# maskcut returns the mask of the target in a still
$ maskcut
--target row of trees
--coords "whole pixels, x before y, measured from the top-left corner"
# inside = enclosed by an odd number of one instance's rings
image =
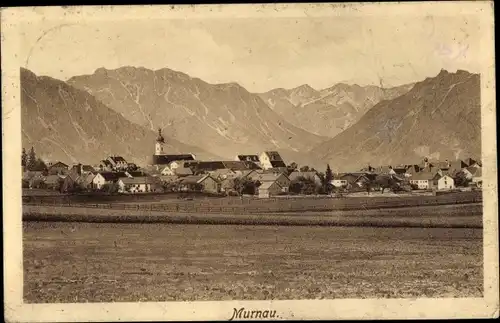
[[[26,167],[27,170],[34,171],[45,171],[47,170],[47,166],[45,164],[41,159],[37,157],[33,146],[31,148],[28,154],[25,148],[22,149],[21,162],[23,167]]]

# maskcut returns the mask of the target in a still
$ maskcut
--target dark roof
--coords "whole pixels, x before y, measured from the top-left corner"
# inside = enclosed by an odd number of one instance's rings
[[[126,162],[126,161],[123,157],[119,156],[110,156],[109,159],[110,159],[114,162],[116,163],[121,162]]]
[[[195,164],[195,169],[198,171],[211,171],[219,169],[225,169],[226,167],[223,161],[200,161]]]
[[[181,154],[177,155],[153,155],[153,164],[158,165],[166,165],[172,162],[172,161],[187,160],[194,160],[194,159],[193,155],[189,154]]]
[[[92,172],[96,171],[95,170],[92,166],[88,165],[83,165],[82,167],[83,171]]]
[[[233,170],[237,170],[256,169],[254,168],[250,168],[252,164],[253,165],[258,167],[255,163],[251,162],[239,161],[224,161],[225,168]]]
[[[106,166],[112,166],[111,162],[107,160],[101,160],[100,164],[104,164]]]
[[[128,171],[128,174],[133,177],[135,178],[136,177],[144,177],[149,175],[142,171]]]
[[[264,152],[266,153],[270,160],[271,161],[282,161],[282,159],[280,155],[277,151],[268,151]]]
[[[244,161],[259,162],[259,157],[256,155],[238,155],[237,157],[240,161]]]
[[[281,160],[271,160],[270,162],[273,168],[277,168],[286,167],[286,164]]]

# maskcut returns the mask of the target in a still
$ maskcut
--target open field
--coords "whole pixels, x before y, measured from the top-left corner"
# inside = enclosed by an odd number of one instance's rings
[[[123,210],[111,208],[95,208],[56,206],[45,206],[27,205],[23,206],[23,221],[75,222],[140,223],[166,223],[199,224],[277,225],[307,225],[340,226],[417,227],[447,227],[482,228],[482,204],[476,204],[461,204],[411,207],[390,209],[376,209],[320,212],[316,211],[303,212],[251,214],[204,213],[196,212],[189,213],[183,212],[179,213],[136,209]]]
[[[220,300],[241,299],[301,299],[445,297],[482,297],[483,285],[482,262],[482,229],[468,229],[337,227],[312,227],[147,224],[24,222],[24,298],[27,303],[60,302],[163,301]]]

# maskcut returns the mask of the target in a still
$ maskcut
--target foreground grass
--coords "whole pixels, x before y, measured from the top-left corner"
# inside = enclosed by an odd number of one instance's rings
[[[24,297],[26,302],[182,301],[246,299],[296,299],[440,297],[481,297],[483,288],[482,263],[482,234],[480,229],[392,228],[364,228],[203,225],[83,223],[24,222],[23,226],[24,234]]]

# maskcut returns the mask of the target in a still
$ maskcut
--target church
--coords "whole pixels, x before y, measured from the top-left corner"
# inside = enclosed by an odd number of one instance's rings
[[[158,136],[156,140],[155,149],[155,153],[153,156],[153,160],[152,165],[158,167],[167,165],[173,161],[190,160],[195,160],[195,155],[191,154],[165,154],[164,145],[165,147],[165,140],[161,133],[161,129],[158,129]]]

